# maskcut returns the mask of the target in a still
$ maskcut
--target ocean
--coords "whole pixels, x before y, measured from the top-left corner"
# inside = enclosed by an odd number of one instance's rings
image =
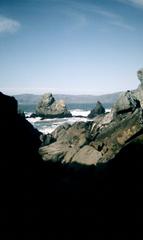
[[[89,121],[89,119],[87,117],[91,110],[95,107],[95,103],[81,103],[83,104],[77,103],[73,103],[75,104],[66,104],[67,107],[70,112],[72,113],[73,117],[67,118],[61,118],[47,119],[41,120],[41,118],[40,117],[32,118],[30,116],[34,111],[35,113],[36,105],[19,105],[19,110],[25,113],[25,115],[28,121],[36,128],[41,132],[45,134],[51,133],[52,132],[59,126],[66,122],[67,122],[72,125],[74,123],[78,121]],[[103,105],[106,110],[106,112],[109,112],[111,108],[111,104],[106,104],[104,105]]]

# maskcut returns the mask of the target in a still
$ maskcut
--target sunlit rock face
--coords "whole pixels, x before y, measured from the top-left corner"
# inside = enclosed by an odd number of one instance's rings
[[[56,101],[51,93],[47,93],[43,95],[36,109],[36,116],[39,116],[45,118],[55,118],[70,117],[72,116],[70,112],[67,109],[63,101],[62,100],[58,101]]]

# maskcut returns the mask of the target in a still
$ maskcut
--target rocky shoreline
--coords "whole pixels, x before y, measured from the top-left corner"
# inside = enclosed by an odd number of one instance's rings
[[[0,127],[1,135],[1,172],[0,176],[1,184],[1,197],[0,201],[1,211],[1,223],[7,227],[13,224],[16,226],[21,221],[26,226],[37,231],[41,225],[46,227],[46,231],[53,229],[57,233],[58,226],[63,232],[70,231],[77,226],[82,225],[82,230],[90,225],[90,230],[101,229],[103,233],[105,229],[119,231],[123,229],[127,231],[134,223],[134,227],[143,225],[141,219],[143,211],[142,202],[141,202],[143,175],[142,177],[143,167],[142,159],[143,151],[143,146],[142,99],[137,98],[138,90],[135,90],[136,95],[132,101],[129,96],[126,107],[124,106],[124,111],[118,111],[116,107],[121,99],[115,105],[110,113],[98,116],[93,121],[84,123],[75,123],[72,127],[67,124],[55,130],[53,134],[44,136],[37,131],[24,117],[18,113],[17,106],[17,101],[13,98],[0,93],[0,105],[1,123]],[[142,97],[142,81],[139,90]],[[133,201],[133,196],[136,197],[137,203]],[[122,98],[127,97],[128,93],[120,97]],[[53,146],[57,147],[53,152]],[[136,100],[140,100],[140,105]],[[37,153],[40,152],[41,156]]]
[[[128,91],[122,94],[117,101],[113,106],[110,113],[105,114],[105,110],[101,104],[102,103],[98,103],[97,106],[90,114],[93,118],[93,121],[87,122],[76,122],[71,126],[67,124],[61,126],[56,129],[51,135],[52,142],[45,143],[44,146],[40,147],[39,152],[41,156],[44,161],[51,161],[65,163],[73,163],[75,162],[88,165],[94,164],[95,165],[99,163],[108,161],[116,156],[120,151],[124,147],[132,142],[143,130],[143,112],[142,108],[143,96],[143,88],[142,75],[140,74],[139,80],[141,81],[141,85],[139,86],[137,90],[132,91]]]

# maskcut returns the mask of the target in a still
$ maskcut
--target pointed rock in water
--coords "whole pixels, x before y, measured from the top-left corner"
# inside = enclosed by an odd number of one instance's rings
[[[88,116],[88,118],[93,118],[97,116],[105,113],[105,109],[101,103],[102,102],[97,101],[96,106],[94,109],[92,109]]]
[[[142,86],[143,86],[143,68],[139,69],[137,72],[137,76],[140,81]]]
[[[140,102],[142,109],[143,107],[143,68],[141,68],[141,69],[137,71],[137,76],[140,82],[141,83],[137,89],[133,91],[134,93],[134,94]]]
[[[44,118],[57,118],[72,117],[72,115],[67,109],[64,103],[64,101],[60,100],[61,101],[56,101],[51,93],[47,93],[49,94],[44,94],[38,105],[36,109],[36,116],[38,116]]]

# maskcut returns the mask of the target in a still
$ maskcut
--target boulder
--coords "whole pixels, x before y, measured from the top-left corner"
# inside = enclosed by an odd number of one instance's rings
[[[133,91],[133,92],[136,97],[140,102],[142,109],[143,107],[143,68],[141,68],[141,69],[137,71],[137,76],[140,82],[140,84],[137,89]]]
[[[97,116],[105,113],[105,109],[99,101],[97,101],[96,106],[94,109],[92,109],[88,116],[88,118],[93,118]]]
[[[130,91],[129,90],[125,92],[121,93],[120,97],[118,99],[114,105],[113,104],[112,111],[113,111],[115,115],[122,114],[124,114],[131,111],[132,112],[137,108],[141,106],[143,109],[143,68],[142,68],[137,71],[137,76],[140,82],[140,84],[137,89]]]
[[[92,122],[77,122],[72,125],[73,126],[66,125],[66,130],[65,128],[61,126],[53,132],[53,136],[56,137],[57,135],[56,142],[47,146],[41,147],[39,150],[40,155],[41,155],[43,160],[46,161],[51,160],[55,161],[70,162],[74,156],[83,146],[88,144],[91,140],[89,139],[93,136],[90,136],[90,131],[92,127]]]
[[[46,161],[51,160],[49,161],[57,162],[61,162],[61,161],[64,157],[64,156],[68,150],[68,146],[63,144],[59,142],[54,142],[56,143],[53,143],[47,146],[41,147],[39,150],[40,155],[41,155],[43,160]]]
[[[72,126],[70,124],[66,122],[66,123],[63,124],[57,127],[52,133],[53,138],[56,139],[64,137],[64,135],[65,135],[68,128]]]
[[[78,151],[74,156],[75,157],[73,157],[71,162],[76,162],[81,164],[90,165],[96,165],[96,164],[99,160],[102,157],[101,152],[100,152],[93,147],[91,146],[86,145]]]
[[[92,126],[92,122],[76,122],[70,127],[66,130],[64,135],[59,134],[57,141],[58,141],[64,144],[68,144],[72,147],[77,146],[81,148],[83,146],[89,142],[90,136],[90,130]]]
[[[135,111],[135,109],[140,108],[140,102],[136,96],[135,95],[133,91],[129,91],[129,90],[124,93],[122,93],[116,103],[113,105],[112,110],[112,111],[115,115],[116,118],[116,115],[126,114],[126,113]]]
[[[36,108],[36,115],[34,116],[38,116],[44,118],[57,118],[72,117],[72,115],[67,109],[63,101],[62,100],[58,101],[55,100],[51,93],[47,93],[49,94],[44,94],[41,99],[37,107]]]

